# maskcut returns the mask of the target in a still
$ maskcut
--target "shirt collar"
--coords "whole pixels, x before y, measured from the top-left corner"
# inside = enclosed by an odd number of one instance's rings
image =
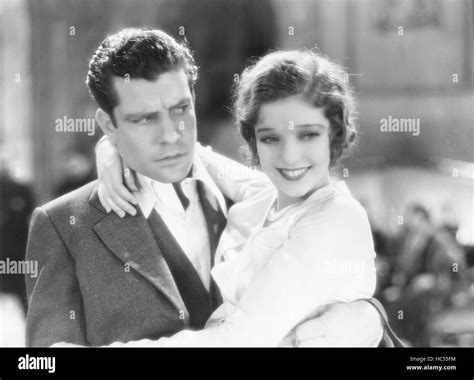
[[[149,217],[153,209],[156,200],[156,196],[153,189],[152,184],[152,179],[138,172],[136,173],[137,177],[138,185],[139,190],[134,193],[136,199],[145,218]]]
[[[158,197],[161,199],[175,199],[179,201],[174,189],[171,183],[166,183],[158,181],[137,172],[137,177],[139,186],[139,190],[134,194],[145,218],[148,218],[154,207]],[[219,205],[224,215],[227,215],[227,209],[225,200],[222,194],[208,172],[204,164],[197,153],[195,154],[190,175],[187,178],[191,180],[200,181],[203,183],[207,190],[211,192],[217,199]]]

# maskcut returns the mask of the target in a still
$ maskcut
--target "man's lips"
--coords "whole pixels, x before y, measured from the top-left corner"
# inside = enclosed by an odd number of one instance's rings
[[[184,158],[187,155],[184,153],[175,153],[177,154],[172,154],[165,156],[162,158],[156,160],[157,162],[164,163],[173,163],[178,161]]]
[[[291,181],[296,181],[304,177],[311,168],[311,166],[306,167],[292,169],[282,168],[277,168],[278,171],[284,179]]]

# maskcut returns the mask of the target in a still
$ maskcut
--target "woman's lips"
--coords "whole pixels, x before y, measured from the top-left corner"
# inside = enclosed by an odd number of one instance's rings
[[[299,180],[305,176],[311,167],[310,165],[309,167],[294,169],[283,169],[277,168],[278,171],[283,178],[289,181],[295,181]]]

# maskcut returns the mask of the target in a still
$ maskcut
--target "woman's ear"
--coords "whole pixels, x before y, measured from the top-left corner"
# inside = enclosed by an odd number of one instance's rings
[[[105,134],[112,145],[116,146],[116,128],[113,123],[108,113],[103,110],[104,109],[98,108],[96,112],[95,117],[96,120],[103,132]]]

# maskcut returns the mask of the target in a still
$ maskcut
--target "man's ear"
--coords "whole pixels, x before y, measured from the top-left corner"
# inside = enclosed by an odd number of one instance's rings
[[[116,146],[116,128],[113,124],[109,114],[99,107],[96,112],[95,117],[96,120],[103,132],[105,134],[112,145]]]

